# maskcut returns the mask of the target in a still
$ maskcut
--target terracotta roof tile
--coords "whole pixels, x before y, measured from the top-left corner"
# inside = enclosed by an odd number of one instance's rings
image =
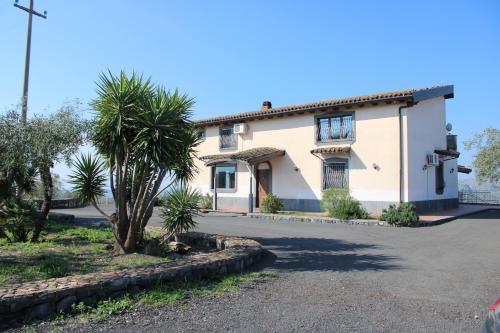
[[[375,103],[375,102],[392,101],[409,102],[422,99],[435,97],[437,95],[444,96],[447,98],[453,96],[453,86],[438,86],[429,88],[415,89],[411,89],[389,92],[359,96],[309,103],[286,106],[255,111],[215,117],[203,119],[194,122],[196,126],[208,126],[231,122],[235,122],[245,120],[267,118],[273,116],[288,114],[292,114],[329,107],[350,106],[361,104],[368,102]]]

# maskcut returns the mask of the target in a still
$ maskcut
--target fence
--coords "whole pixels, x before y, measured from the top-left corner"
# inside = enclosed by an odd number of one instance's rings
[[[500,205],[500,192],[482,191],[459,191],[459,202],[467,204],[481,204],[496,205]]]

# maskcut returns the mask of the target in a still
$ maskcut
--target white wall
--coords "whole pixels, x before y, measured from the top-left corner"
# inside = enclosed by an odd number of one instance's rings
[[[237,150],[228,151],[219,149],[219,126],[206,127],[206,139],[199,147],[199,156],[235,152],[257,147],[271,147],[286,150],[285,156],[276,158],[270,161],[272,168],[272,192],[283,199],[322,199],[322,160],[309,152],[313,149],[324,146],[349,145],[349,142],[327,143],[317,143],[315,136],[315,116],[312,112],[301,115],[288,116],[248,122],[248,134],[238,136]],[[403,104],[379,104],[345,111],[354,111],[355,140],[351,144],[351,152],[349,156],[349,186],[352,196],[363,202],[386,203],[399,202],[399,129],[398,108]],[[403,109],[404,124],[403,134],[408,137],[404,140],[405,201],[414,201],[453,198],[457,197],[457,183],[456,160],[447,161],[444,166],[445,190],[443,195],[435,195],[435,178],[434,169],[422,170],[426,162],[426,155],[437,149],[446,149],[445,112],[445,102],[443,98],[436,98],[431,100],[421,102],[409,109]],[[234,193],[219,193],[219,197],[248,198],[249,190],[249,172],[244,164],[238,162],[237,189]],[[203,161],[197,160],[199,172],[192,183],[204,192],[210,192],[210,168],[205,166]],[[453,167],[454,173],[449,172]]]
[[[441,97],[420,102],[415,106],[409,109],[405,109],[405,117],[407,136],[406,143],[407,165],[405,166],[406,176],[405,183],[407,184],[406,199],[410,201],[415,201],[432,200],[454,198],[458,198],[458,184],[457,159],[449,159],[449,157],[444,157],[445,161],[443,167],[445,183],[444,194],[436,194],[435,187],[435,167],[424,168],[427,154],[433,153],[435,149],[439,149],[446,150],[446,112],[445,99]]]

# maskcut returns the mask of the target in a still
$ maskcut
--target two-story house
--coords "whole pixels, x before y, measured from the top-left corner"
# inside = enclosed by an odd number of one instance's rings
[[[437,210],[458,206],[457,165],[456,137],[447,133],[451,128],[446,123],[446,99],[453,98],[454,90],[452,85],[421,89],[405,90],[273,108],[270,101],[263,102],[261,110],[199,120],[194,123],[202,140],[198,148],[197,164],[198,172],[190,184],[205,193],[216,194],[216,208],[221,210],[252,211],[260,206],[266,195],[271,192],[282,199],[286,210],[319,211],[323,191],[331,187],[347,189],[370,213],[377,214],[392,203],[413,202],[419,211]]]

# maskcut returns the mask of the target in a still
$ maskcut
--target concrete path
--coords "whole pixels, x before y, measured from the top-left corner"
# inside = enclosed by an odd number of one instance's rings
[[[284,223],[238,217],[199,217],[199,230],[205,232],[250,237],[262,243],[270,252],[259,268],[279,273],[280,278],[216,301],[195,300],[187,304],[187,311],[160,309],[147,314],[121,316],[111,323],[97,324],[74,328],[75,331],[111,330],[124,332],[141,331],[147,327],[148,332],[188,331],[233,332],[478,332],[485,316],[487,307],[500,297],[500,211],[492,211],[462,218],[446,224],[425,228],[395,228],[334,224]],[[80,210],[78,215],[85,219],[95,218],[88,210]],[[159,224],[159,219],[154,217],[151,224]]]

